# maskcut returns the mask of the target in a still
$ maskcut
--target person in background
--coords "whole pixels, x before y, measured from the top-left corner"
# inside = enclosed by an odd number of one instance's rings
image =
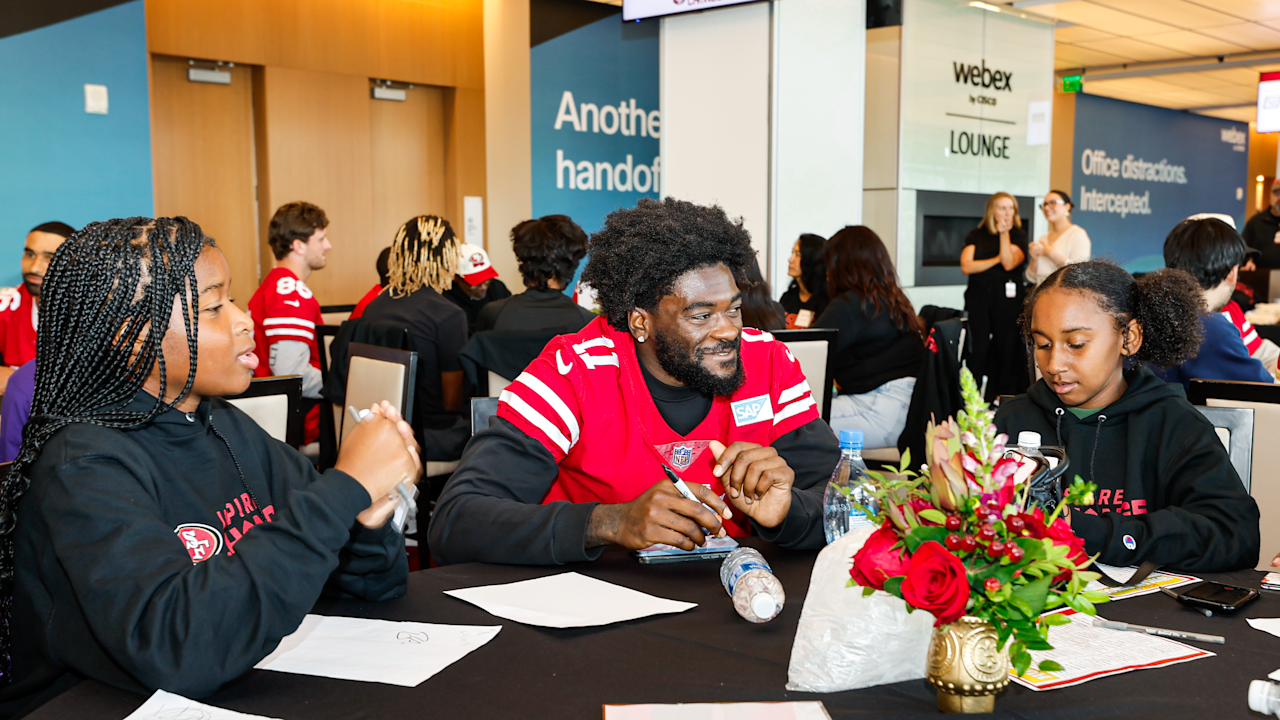
[[[604,313],[578,333],[555,338],[501,396],[495,418],[475,436],[441,494],[429,528],[431,554],[442,564],[477,561],[517,564],[553,564],[596,559],[607,544],[636,550],[660,542],[690,549],[722,531],[742,537],[753,528],[764,539],[785,547],[821,547],[825,539],[822,528],[822,495],[839,455],[835,434],[820,417],[798,361],[772,335],[742,326],[740,292],[732,272],[755,258],[748,232],[720,209],[667,198],[661,201],[641,198],[634,208],[613,211],[591,241],[589,258],[582,279],[596,289]],[[665,464],[713,511],[682,497],[664,473]]]
[[[268,226],[268,243],[277,262],[248,302],[249,315],[254,319],[256,345],[264,360],[256,368],[257,377],[297,375],[303,379],[303,398],[318,399],[323,385],[315,326],[323,324],[320,304],[306,283],[313,272],[327,266],[327,252],[333,248],[326,231],[329,221],[324,211],[311,203],[297,201],[285,204],[276,210]],[[319,437],[319,403],[306,413],[304,428],[304,444],[314,443]]]
[[[969,277],[965,300],[971,349],[968,364],[976,378],[986,377],[985,398],[990,401],[1003,394],[1025,393],[1029,383],[1026,354],[1018,323],[1025,297],[1023,275],[1027,254],[1027,240],[1018,211],[1016,200],[1010,193],[998,192],[988,198],[982,222],[966,238],[961,257],[961,271]]]
[[[1168,382],[1179,382],[1187,389],[1192,378],[1262,382],[1274,382],[1275,378],[1258,359],[1251,357],[1238,329],[1221,312],[1230,301],[1236,285],[1239,268],[1246,255],[1246,245],[1232,227],[1216,218],[1186,219],[1173,228],[1166,239],[1163,251],[1166,266],[1187,271],[1200,286],[1203,305],[1201,319],[1203,339],[1196,354],[1181,364],[1158,370],[1157,374]]]
[[[247,390],[257,364],[252,320],[231,301],[233,286],[227,259],[199,227],[185,218],[129,218],[91,224],[72,235],[50,265],[42,306],[48,335],[40,343],[34,406],[19,457],[1,478],[0,510],[13,529],[0,537],[0,656],[7,680],[0,694],[0,717],[21,716],[85,678],[143,695],[160,688],[189,697],[205,697],[249,670],[295,630],[323,593],[375,601],[403,595],[408,573],[403,537],[388,520],[397,505],[389,496],[398,481],[415,482],[421,471],[409,426],[382,402],[346,439],[334,468],[321,474],[302,455],[274,439],[245,414],[220,398]]]
[[[391,248],[387,247],[381,251],[376,261],[376,269],[379,279],[378,284],[371,288],[357,304],[350,314],[349,319],[356,319],[362,316],[365,309],[372,300],[377,297],[389,282],[389,259]]]
[[[479,246],[463,243],[460,247],[461,256],[456,273],[453,278],[451,287],[442,292],[443,296],[462,309],[466,313],[468,334],[474,334],[477,330],[477,324],[481,310],[490,303],[498,300],[511,297],[512,293],[499,278],[485,250]]]
[[[1122,567],[1149,561],[1183,571],[1223,572],[1255,566],[1260,550],[1259,508],[1244,488],[1214,427],[1187,401],[1181,387],[1161,381],[1147,366],[1172,367],[1184,362],[1200,345],[1201,296],[1196,281],[1182,270],[1164,269],[1136,279],[1111,262],[1087,261],[1060,268],[1033,291],[1022,320],[1043,377],[1026,394],[1002,402],[994,419],[998,431],[1015,438],[1021,430],[1039,432],[1043,442],[1065,447],[1070,463],[1068,474],[1098,484],[1094,505],[1069,508],[1069,522],[1090,555],[1100,554],[1099,562]]]
[[[537,219],[521,222],[512,229],[511,238],[525,289],[523,293],[489,303],[480,310],[476,329],[480,331],[492,330],[536,333],[541,332],[571,333],[580,330],[596,316],[580,306],[564,293],[587,249],[587,234],[566,215],[549,215]]]
[[[861,225],[841,229],[825,244],[824,261],[828,269],[827,287],[832,299],[814,326],[838,329],[833,372],[840,393],[832,399],[830,424],[833,430],[862,429],[866,448],[896,447],[903,429],[924,350],[925,327],[897,282],[896,270],[882,241],[872,230]]]
[[[1083,228],[1071,222],[1071,212],[1074,206],[1068,193],[1058,190],[1051,190],[1045,197],[1040,207],[1049,225],[1049,231],[1028,245],[1029,261],[1025,275],[1028,282],[1037,285],[1059,268],[1068,264],[1088,260],[1091,255],[1091,241]]]
[[[773,299],[769,285],[760,271],[758,259],[754,258],[749,262],[734,276],[742,292],[742,318],[744,326],[766,331],[781,330],[786,328],[786,312],[782,305]]]
[[[453,281],[462,261],[462,244],[447,220],[433,215],[421,215],[400,226],[391,247],[388,286],[365,309],[363,320],[408,328],[419,357],[412,422],[427,460],[452,460],[458,458],[469,436],[467,423],[461,416],[464,376],[458,354],[467,341],[467,317],[463,310],[441,295]]]
[[[1252,288],[1259,302],[1267,302],[1271,296],[1270,291],[1270,274],[1272,270],[1280,269],[1280,177],[1271,183],[1269,191],[1269,205],[1248,219],[1241,234],[1244,241],[1249,247],[1259,251],[1260,255],[1257,259],[1248,258],[1241,270],[1248,275],[1244,279]]]
[[[21,264],[23,283],[15,288],[0,291],[0,393],[4,393],[11,375],[20,367],[35,359],[40,297],[46,271],[57,250],[75,230],[63,222],[47,222],[33,228],[26,236]]]
[[[825,308],[828,301],[826,289],[826,269],[823,263],[823,248],[826,241],[821,236],[806,233],[801,235],[794,245],[789,260],[788,275],[794,279],[779,301],[786,311],[786,329],[802,329],[810,327]]]

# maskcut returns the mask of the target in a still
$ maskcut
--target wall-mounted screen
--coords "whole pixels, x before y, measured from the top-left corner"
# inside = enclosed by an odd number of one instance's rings
[[[965,240],[969,233],[982,222],[982,215],[970,216],[942,216],[925,214],[922,220],[922,247],[921,264],[925,267],[959,267]]]
[[[637,21],[643,19],[703,10],[751,2],[755,2],[760,0],[623,0],[623,21]]]
[[[1257,94],[1257,108],[1256,131],[1260,133],[1280,132],[1280,72],[1261,73]]]

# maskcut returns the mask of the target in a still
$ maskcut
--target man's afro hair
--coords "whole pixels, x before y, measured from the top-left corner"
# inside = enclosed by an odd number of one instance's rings
[[[720,206],[703,206],[669,197],[663,200],[641,199],[634,208],[617,210],[608,215],[603,228],[591,236],[588,262],[581,279],[592,288],[610,325],[626,333],[629,314],[635,307],[654,312],[661,298],[671,293],[677,279],[687,272],[722,263],[735,273],[756,257],[741,219],[732,222]]]

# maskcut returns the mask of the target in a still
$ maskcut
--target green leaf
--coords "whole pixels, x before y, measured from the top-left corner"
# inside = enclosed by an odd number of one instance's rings
[[[904,579],[903,575],[887,579],[884,584],[884,590],[900,598],[902,598],[901,586]]]
[[[1031,654],[1024,649],[1015,656],[1011,656],[1015,671],[1018,676],[1023,676],[1030,667],[1032,660]]]
[[[1027,606],[1028,617],[1037,617],[1044,611],[1051,581],[1051,577],[1045,576],[1033,582],[1019,586],[1015,589],[1013,595]]]
[[[925,520],[941,525],[945,524],[946,519],[946,515],[937,509],[929,508],[918,512],[919,517]]]
[[[1042,624],[1049,626],[1059,626],[1071,624],[1071,621],[1069,617],[1061,613],[1053,613],[1042,617],[1041,620]]]
[[[1020,597],[1015,593],[1009,599],[1009,604],[1021,612],[1026,618],[1034,618],[1039,613],[1035,613],[1025,600]]]
[[[1065,670],[1058,662],[1051,660],[1043,660],[1038,665],[1038,669],[1043,672],[1059,672]]]
[[[875,589],[870,587],[864,587],[862,595],[864,597],[868,597],[875,593]]]
[[[937,542],[943,544],[948,533],[945,527],[923,526],[912,528],[904,540],[909,553],[914,553],[923,543],[931,541]]]
[[[1106,592],[1100,591],[1085,591],[1079,594],[1094,603],[1104,603],[1110,601],[1110,597]]]
[[[898,467],[899,474],[904,474],[911,468],[910,459],[911,461],[910,448],[908,448],[903,451],[899,468]]]

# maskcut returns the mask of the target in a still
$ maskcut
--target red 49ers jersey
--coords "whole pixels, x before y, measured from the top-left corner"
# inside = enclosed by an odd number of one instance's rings
[[[16,368],[36,358],[36,342],[38,318],[38,313],[34,299],[23,284],[15,288],[0,290],[0,351],[4,365]]]
[[[307,343],[310,351],[310,365],[320,369],[319,354],[315,331],[316,326],[323,323],[320,306],[310,289],[289,268],[277,267],[268,274],[249,302],[248,308],[255,325],[256,352],[262,360],[254,374],[259,377],[273,376],[269,362],[271,344],[283,340]]]
[[[559,464],[558,476],[543,501],[622,503],[631,501],[665,476],[660,465],[665,462],[687,482],[699,482],[722,496],[725,489],[711,473],[715,460],[708,447],[712,439],[727,445],[738,440],[767,446],[779,437],[818,418],[815,400],[798,363],[784,345],[768,333],[746,327],[742,333],[740,355],[746,382],[729,397],[716,397],[706,418],[686,436],[679,435],[662,419],[642,376],[632,337],[609,326],[604,317],[598,317],[578,333],[554,338],[537,359],[501,393],[497,414],[543,444]],[[730,535],[747,535],[747,525],[734,519],[724,523]]]

